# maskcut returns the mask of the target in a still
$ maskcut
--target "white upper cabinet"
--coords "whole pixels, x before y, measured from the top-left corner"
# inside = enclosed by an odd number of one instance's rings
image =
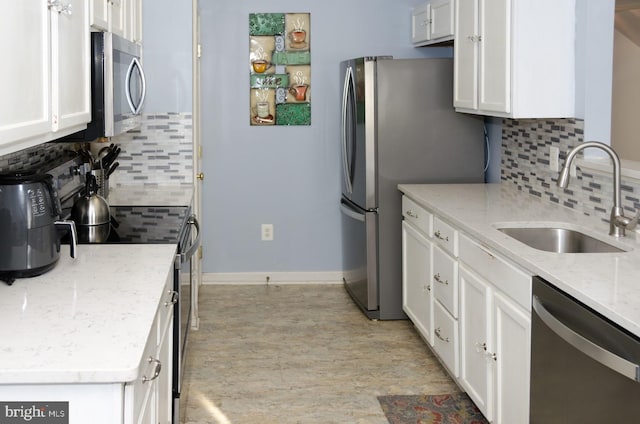
[[[575,117],[575,0],[456,0],[454,11],[455,40],[454,45],[454,105],[457,111],[493,116],[519,118]]]
[[[62,12],[52,14],[52,53],[51,57],[52,65],[52,105],[53,127],[54,131],[61,129],[74,127],[85,124],[91,120],[91,100],[90,85],[91,71],[90,66],[91,60],[89,23],[89,11],[84,0],[68,0],[72,8],[70,14]]]
[[[39,1],[11,2],[0,18],[0,53],[6,60],[0,70],[0,81],[3,100],[0,104],[0,156],[61,137],[83,129],[90,120],[90,53],[87,3],[83,0],[68,0],[57,2]]]
[[[142,0],[127,0],[128,5],[125,20],[125,38],[137,43],[142,44]]]
[[[51,39],[49,12],[45,1],[21,1],[5,3],[5,10],[0,16],[0,52],[5,61],[0,68],[0,83],[2,87],[2,101],[0,101],[0,149],[15,141],[42,136],[51,130],[51,101],[50,62],[49,55]],[[19,46],[16,40],[21,40]]]
[[[91,18],[90,18],[92,30],[110,32],[131,41],[141,43],[142,39],[142,0],[90,0]]]
[[[412,42],[417,46],[421,46],[453,40],[454,30],[454,0],[432,0],[415,8],[412,13]]]

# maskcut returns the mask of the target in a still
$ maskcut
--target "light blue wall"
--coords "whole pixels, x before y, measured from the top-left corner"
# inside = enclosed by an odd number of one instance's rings
[[[421,0],[328,0],[322,1],[276,0],[266,3],[260,0],[230,1],[201,1],[202,73],[203,167],[206,177],[203,186],[203,272],[320,271],[336,271],[341,269],[340,215],[338,205],[340,196],[339,109],[340,99],[339,62],[347,58],[366,55],[393,55],[397,57],[424,57],[428,55],[450,55],[450,48],[414,49],[410,42],[410,10]],[[249,122],[249,104],[248,15],[255,12],[311,12],[312,100],[312,125],[308,127],[250,127]],[[260,226],[263,222],[274,224],[274,242],[260,242]]]
[[[577,0],[576,5],[576,117],[584,119],[585,141],[595,140],[610,144],[613,59],[614,14],[615,0]],[[589,153],[593,153],[594,149],[590,149]]]
[[[159,0],[143,0],[143,41],[144,49],[143,58],[148,88],[144,113],[192,112],[192,58],[192,15],[191,1]]]

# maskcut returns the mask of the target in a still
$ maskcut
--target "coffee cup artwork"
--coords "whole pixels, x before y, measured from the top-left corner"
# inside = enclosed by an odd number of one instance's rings
[[[252,62],[252,65],[254,72],[259,73],[263,73],[268,70],[271,66],[272,64],[263,59],[259,59]]]
[[[304,84],[296,84],[298,85],[294,85],[289,88],[289,92],[293,95],[296,101],[305,101],[306,99],[306,95],[308,87],[308,85]]]
[[[312,35],[310,26],[311,18],[309,13],[298,12],[294,13],[249,13],[249,83],[250,89],[249,116],[250,126],[284,126],[311,125],[311,55],[310,48]]]
[[[295,49],[304,49],[308,47],[306,40],[307,36],[307,32],[304,28],[304,20],[297,18],[293,25],[293,29],[288,34],[290,41],[290,48]]]
[[[303,102],[307,100],[307,97],[309,85],[307,83],[307,77],[303,71],[298,70],[292,76],[292,80],[293,84],[289,88],[289,93],[293,98],[296,102]]]
[[[266,89],[259,89],[255,91],[255,105],[253,109],[253,113],[252,122],[259,125],[274,125],[274,117],[271,113],[270,90]]]

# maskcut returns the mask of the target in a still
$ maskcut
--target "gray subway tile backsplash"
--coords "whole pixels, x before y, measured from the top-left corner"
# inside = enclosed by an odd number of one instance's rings
[[[513,184],[524,192],[608,221],[613,194],[611,174],[577,168],[577,177],[572,178],[568,189],[562,190],[556,186],[557,174],[549,169],[549,147],[558,147],[560,152],[560,163],[563,164],[569,150],[584,140],[584,121],[577,119],[534,119],[526,120],[504,119],[502,136],[501,179],[504,184]],[[120,165],[112,177],[111,185],[143,184],[151,186],[174,185],[191,185],[193,180],[192,123],[192,113],[161,113],[144,115],[141,128],[114,138],[110,141],[121,147],[122,152],[118,158]],[[53,164],[61,163],[68,159],[70,151],[78,146],[65,143],[48,143],[4,156],[0,156],[0,173],[12,172],[27,169],[42,169]],[[621,186],[623,206],[630,213],[640,207],[640,181],[624,179]]]
[[[587,215],[598,217],[608,222],[613,196],[613,185],[611,172],[602,173],[591,170],[577,169],[577,177],[572,177],[568,188],[564,190],[556,186],[558,172],[552,172],[549,168],[549,148],[553,146],[558,147],[560,152],[560,166],[564,162],[569,150],[584,140],[584,121],[577,119],[537,119],[525,120],[503,119],[501,176],[502,182],[516,185],[520,190],[579,211]],[[635,180],[623,180],[621,186],[624,209],[631,212],[640,207],[638,200],[640,196],[640,182]]]

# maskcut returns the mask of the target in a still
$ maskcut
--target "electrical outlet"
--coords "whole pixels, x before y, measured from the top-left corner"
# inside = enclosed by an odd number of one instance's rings
[[[262,224],[261,227],[261,240],[264,241],[272,241],[274,238],[274,229],[273,224]]]
[[[549,161],[549,166],[551,171],[554,172],[559,172],[559,148],[557,147],[551,146],[549,152],[550,156]]]

